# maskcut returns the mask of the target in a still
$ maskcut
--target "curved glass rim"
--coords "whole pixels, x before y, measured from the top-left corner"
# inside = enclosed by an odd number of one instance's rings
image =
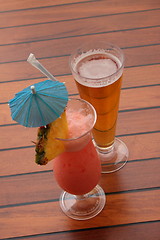
[[[117,70],[117,71],[110,75],[104,77],[98,78],[92,78],[94,77],[90,78],[86,77],[79,74],[78,73],[78,72],[74,70],[71,63],[72,61],[73,56],[75,55],[78,49],[82,49],[86,44],[89,44],[89,42],[87,42],[82,45],[78,48],[74,50],[71,54],[69,58],[69,65],[71,70],[72,68],[72,71],[76,74],[77,74],[82,78],[90,81],[94,80],[93,81],[97,80],[95,81],[101,81],[105,79],[109,78],[115,75],[119,72],[124,68],[124,64],[125,58],[124,54],[121,48],[116,45],[117,44],[111,44],[113,43],[102,41],[98,41],[100,42],[95,42],[95,44],[100,45],[102,43],[112,47],[113,48],[117,49],[120,53],[122,57],[121,65]],[[98,47],[102,49],[102,47]],[[92,42],[91,42],[92,44],[94,43]],[[92,49],[91,47],[90,51]]]
[[[68,99],[69,101],[73,100],[80,101],[85,103],[89,106],[91,106],[89,107],[93,110],[94,116],[94,120],[92,125],[86,132],[79,136],[74,138],[65,138],[67,139],[59,138],[54,138],[60,141],[64,141],[64,142],[77,140],[82,137],[89,133],[89,131],[90,133],[95,124],[97,119],[97,114],[95,108],[91,105],[93,104],[91,104],[87,101],[83,99],[79,98],[70,98]],[[66,107],[67,109],[67,106]]]

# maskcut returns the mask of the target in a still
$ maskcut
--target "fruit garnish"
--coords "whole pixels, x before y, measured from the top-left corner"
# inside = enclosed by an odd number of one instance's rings
[[[60,138],[64,139],[67,138],[68,132],[67,122],[66,115],[65,111],[64,111],[61,116],[61,117],[57,119],[53,122],[43,127],[38,128],[37,139],[35,151],[36,151],[35,160],[36,163],[41,165],[45,165],[50,161],[63,152],[64,152],[65,148],[63,142],[55,138]]]

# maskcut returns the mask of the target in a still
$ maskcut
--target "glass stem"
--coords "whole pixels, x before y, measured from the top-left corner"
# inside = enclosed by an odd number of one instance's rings
[[[86,194],[82,195],[76,195],[77,200],[82,200],[86,198]]]

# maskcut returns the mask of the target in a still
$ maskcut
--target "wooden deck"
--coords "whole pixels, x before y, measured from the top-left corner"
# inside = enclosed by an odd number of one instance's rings
[[[63,240],[97,239],[106,240],[160,240],[160,76],[160,2],[156,0],[119,0],[108,1],[104,0],[40,0],[36,1],[30,0],[12,0],[4,1],[0,0],[0,167],[0,240],[10,239]],[[71,52],[83,42],[90,40],[102,40],[119,45],[123,50],[126,58],[119,113],[116,135],[125,142],[129,149],[129,160],[125,167],[115,173],[102,175],[100,183],[106,194],[107,202],[103,211],[93,219],[85,221],[78,221],[70,219],[61,212],[59,205],[59,197],[61,190],[54,179],[51,161],[47,166],[41,167],[34,163],[34,147],[32,141],[36,139],[36,129],[29,129],[19,125],[11,119],[8,101],[13,98],[15,93],[32,84],[47,79],[26,61],[30,53],[34,53],[37,59],[59,80],[66,83],[69,94],[79,96],[69,68],[68,62]]]

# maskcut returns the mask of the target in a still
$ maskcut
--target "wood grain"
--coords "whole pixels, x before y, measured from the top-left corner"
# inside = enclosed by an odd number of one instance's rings
[[[14,1],[7,1],[7,4],[1,0],[1,11],[4,11],[3,15],[5,17],[0,16],[0,27],[21,26],[21,25],[42,23],[54,21],[64,21],[72,19],[83,18],[95,17],[100,15],[121,14],[129,14],[136,11],[143,11],[155,9],[159,7],[159,5],[157,1],[152,2],[147,0],[143,4],[139,4],[139,1],[137,0],[133,2],[129,2],[126,0],[120,2],[115,0],[111,2],[103,1],[94,1],[90,0],[90,1],[85,0],[81,1],[76,0],[72,1],[67,1],[63,0],[60,1],[56,0],[52,1],[48,1],[48,0],[44,2],[41,0],[34,4],[31,0],[25,1],[22,3],[18,1],[12,2]],[[116,4],[116,8],[114,7]],[[7,21],[4,20],[7,19]]]
[[[39,0],[38,2],[34,2],[31,0],[26,0],[22,2],[23,1],[15,0],[9,0],[5,2],[1,0],[1,10],[2,12],[5,11],[23,10],[27,10],[31,8],[31,9],[44,7],[48,7],[48,8],[53,6],[53,7],[57,5],[60,6],[64,4],[73,4],[78,2],[80,1],[78,0],[73,0],[75,1],[69,0],[57,0],[51,1],[53,0],[48,0],[44,2],[43,0]],[[82,0],[80,2],[85,2],[88,0]]]
[[[112,42],[118,45],[122,48],[127,47],[139,46],[155,44],[159,42],[159,36],[158,32],[160,27],[153,27],[155,28],[134,29],[130,29],[125,31],[111,32],[103,32],[99,34],[87,35],[77,36],[73,37],[56,39],[43,41],[32,42],[28,43],[24,43],[13,45],[8,45],[0,46],[0,50],[3,55],[0,56],[0,63],[3,63],[13,61],[26,61],[30,52],[33,52],[37,58],[46,58],[51,57],[50,61],[57,56],[62,57],[60,56],[68,55],[75,49],[84,42],[91,40],[98,41],[102,40],[105,41]],[[17,51],[20,54],[16,54]],[[13,65],[10,65],[10,69],[11,67]],[[43,51],[40,50],[43,48]],[[31,74],[31,71],[28,72]],[[46,66],[48,66],[48,62]],[[125,38],[125,43],[124,41]],[[139,52],[139,47],[138,50]]]
[[[65,240],[99,239],[106,240],[134,240],[158,240],[160,235],[160,177],[159,173],[160,163],[160,150],[159,146],[160,138],[160,122],[159,99],[160,85],[159,81],[160,69],[159,52],[160,48],[159,1],[146,0],[142,1],[115,0],[111,1],[105,0],[41,0],[37,1],[27,0],[22,1],[16,0],[0,1],[0,28],[1,32],[0,45],[0,167],[0,240],[10,239]],[[116,136],[126,143],[129,150],[129,159],[127,164],[119,171],[112,174],[103,174],[99,183],[106,193],[107,201],[105,208],[97,217],[87,221],[77,221],[70,219],[63,214],[59,206],[59,197],[61,190],[55,181],[52,169],[53,160],[45,166],[39,166],[34,163],[34,144],[30,141],[35,139],[37,129],[27,129],[15,123],[11,118],[8,103],[9,99],[13,98],[15,93],[34,83],[47,79],[38,70],[34,68],[26,61],[30,53],[34,53],[41,63],[60,81],[65,82],[70,95],[78,96],[77,89],[69,68],[69,57],[73,50],[83,43],[90,40],[95,41],[103,40],[117,44],[123,49],[125,56],[125,66],[117,126]]]
[[[91,228],[98,227],[118,225],[124,224],[128,224],[134,222],[152,221],[159,220],[160,206],[160,202],[159,198],[160,190],[154,190],[152,191],[147,191],[118,194],[108,195],[106,205],[103,211],[96,217],[90,220],[86,221],[78,221],[72,220],[64,216],[59,207],[59,202],[51,202],[40,204],[35,204],[23,206],[14,207],[9,209],[0,209],[0,214],[6,218],[0,219],[0,224],[2,228],[1,233],[1,238],[13,237],[51,232],[57,232]],[[10,229],[14,229],[14,231],[10,232]]]
[[[3,45],[25,42],[29,42],[33,41],[34,42],[47,40],[51,39],[64,38],[73,36],[77,36],[86,34],[89,35],[95,33],[99,33],[103,31],[101,30],[106,28],[108,32],[114,32],[120,29],[122,30],[127,29],[132,29],[133,27],[132,21],[134,24],[134,28],[142,28],[145,24],[147,27],[159,25],[159,21],[158,14],[160,11],[157,10],[157,14],[155,14],[155,11],[141,12],[137,12],[130,15],[130,21],[127,21],[128,17],[127,14],[124,14],[108,16],[97,17],[85,19],[81,19],[76,21],[76,30],[75,27],[75,21],[58,22],[38,25],[34,25],[22,27],[14,28],[1,29],[1,34],[0,45],[5,44]],[[33,39],[33,32],[35,33],[35,37]],[[118,25],[116,24],[118,21]],[[50,28],[50,33],[49,31]]]
[[[58,239],[64,240],[68,240],[72,239],[79,240],[88,240],[88,238],[93,239],[97,239],[106,240],[112,240],[117,238],[120,240],[129,240],[127,239],[134,240],[140,240],[144,239],[146,240],[150,240],[150,236],[152,236],[152,240],[157,240],[159,237],[160,232],[159,228],[160,226],[160,222],[152,221],[154,222],[147,222],[143,223],[143,222],[139,223],[122,225],[121,226],[103,227],[98,227],[94,228],[77,230],[73,231],[63,232],[58,233],[50,232],[46,234],[40,234],[32,236],[29,237],[30,240],[52,240],[54,237],[54,240],[60,240]]]

